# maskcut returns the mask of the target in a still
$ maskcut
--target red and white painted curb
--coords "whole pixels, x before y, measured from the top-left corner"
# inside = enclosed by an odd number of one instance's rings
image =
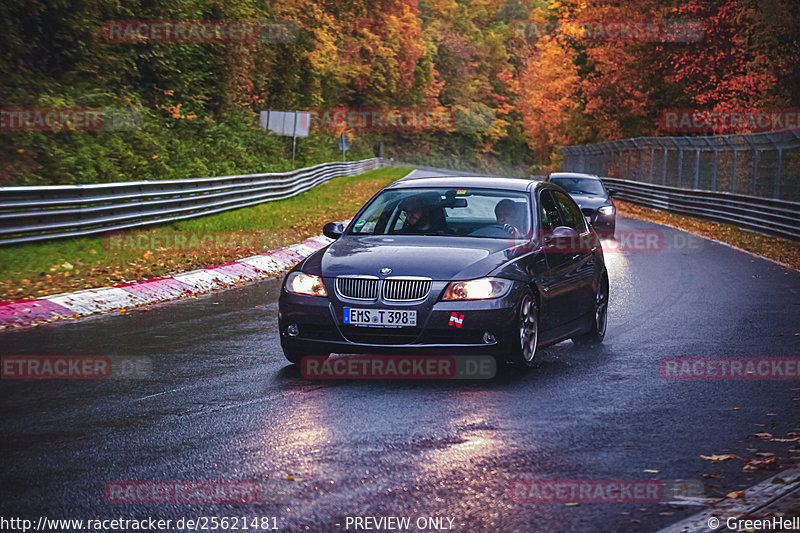
[[[226,287],[277,275],[290,268],[316,251],[328,245],[333,240],[321,235],[307,239],[303,242],[213,267],[203,268],[166,277],[121,284],[111,287],[89,289],[39,298],[0,303],[0,330],[11,328],[28,326],[150,304],[208,292]]]

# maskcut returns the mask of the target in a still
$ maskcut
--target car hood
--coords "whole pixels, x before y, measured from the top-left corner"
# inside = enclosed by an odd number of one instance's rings
[[[381,268],[391,268],[390,276],[420,276],[442,281],[457,279],[471,279],[487,275],[509,260],[507,252],[514,243],[505,239],[497,239],[443,236],[415,236],[411,235],[389,236],[349,236],[340,237],[322,254],[320,268],[323,277],[333,277],[347,275],[362,275],[381,276]]]
[[[596,209],[604,205],[609,205],[612,203],[606,198],[601,196],[587,195],[575,194],[570,195],[581,208]]]

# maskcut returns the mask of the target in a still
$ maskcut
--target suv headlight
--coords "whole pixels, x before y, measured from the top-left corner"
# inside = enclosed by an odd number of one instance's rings
[[[598,210],[600,214],[605,215],[609,215],[614,214],[615,210],[615,206],[603,206],[598,209]]]
[[[311,296],[327,296],[327,292],[320,276],[306,274],[301,272],[293,272],[287,278],[285,286],[287,291],[296,294]]]
[[[482,278],[474,280],[452,282],[447,286],[442,300],[478,300],[498,298],[506,295],[509,291],[512,285],[510,280],[495,278]]]

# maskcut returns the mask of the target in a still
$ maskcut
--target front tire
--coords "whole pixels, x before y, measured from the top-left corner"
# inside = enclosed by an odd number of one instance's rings
[[[606,332],[609,295],[609,289],[608,278],[604,275],[601,280],[595,299],[595,311],[590,330],[586,333],[572,338],[572,341],[576,344],[598,344],[602,343]]]
[[[327,357],[331,354],[313,354],[308,352],[282,347],[285,358],[292,364],[299,365],[304,357],[312,355],[323,355]]]
[[[538,344],[538,309],[535,298],[532,292],[527,290],[522,296],[517,307],[516,328],[516,336],[513,341],[511,353],[509,354],[508,361],[514,364],[526,366],[533,366]]]

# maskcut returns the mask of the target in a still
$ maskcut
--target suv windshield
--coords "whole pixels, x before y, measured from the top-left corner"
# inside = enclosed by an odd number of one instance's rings
[[[530,228],[530,208],[527,194],[518,192],[486,189],[407,188],[386,190],[374,199],[364,210],[352,226],[350,233],[360,235],[390,235],[401,234],[462,236],[492,238],[506,238],[527,233]]]
[[[606,193],[602,184],[599,180],[587,178],[559,177],[550,179],[550,181],[564,188],[569,194],[584,194],[606,196]]]

